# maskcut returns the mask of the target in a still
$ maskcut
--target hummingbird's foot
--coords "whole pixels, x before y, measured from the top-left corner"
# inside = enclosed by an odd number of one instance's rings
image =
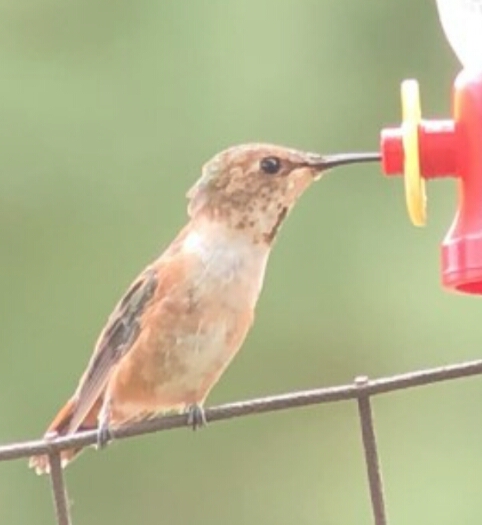
[[[202,406],[197,404],[193,404],[188,407],[187,412],[188,416],[187,421],[187,425],[193,429],[194,431],[206,425],[207,423],[204,410]]]
[[[113,439],[111,431],[108,424],[100,424],[98,428],[97,435],[97,449],[100,450],[104,449]]]
[[[97,449],[100,450],[104,449],[113,439],[109,424],[110,418],[110,405],[107,401],[102,408],[99,414],[98,422],[97,437]]]

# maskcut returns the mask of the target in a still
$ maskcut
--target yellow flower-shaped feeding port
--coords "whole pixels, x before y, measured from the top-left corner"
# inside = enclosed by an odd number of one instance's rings
[[[421,121],[421,106],[420,101],[419,86],[417,80],[404,80],[401,85],[402,111],[402,136],[404,155],[404,182],[406,203],[410,219],[415,226],[424,226],[426,222],[426,200],[425,181],[422,177],[420,169],[419,142],[418,133],[419,125]]]

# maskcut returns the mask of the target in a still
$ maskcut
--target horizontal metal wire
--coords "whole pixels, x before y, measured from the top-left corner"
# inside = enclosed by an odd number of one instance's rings
[[[366,377],[358,377],[352,384],[300,391],[237,402],[206,408],[205,413],[207,423],[238,417],[318,404],[347,400],[357,400],[362,437],[375,525],[386,525],[387,521],[379,457],[370,398],[376,395],[439,382],[482,374],[482,360],[473,361],[427,369],[371,380]],[[60,451],[73,447],[84,447],[96,444],[98,436],[95,430],[61,437],[45,438],[41,440],[18,442],[0,446],[0,461],[5,461],[45,454],[49,456],[52,485],[58,525],[71,525],[67,493],[60,463]],[[182,427],[188,425],[187,414],[160,417],[111,430],[112,438],[117,440]]]

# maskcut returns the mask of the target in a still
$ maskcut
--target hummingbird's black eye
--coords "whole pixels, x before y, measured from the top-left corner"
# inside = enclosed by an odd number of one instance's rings
[[[281,167],[281,162],[279,158],[277,157],[271,156],[273,157],[264,157],[260,162],[260,167],[263,172],[267,174],[274,174],[278,173]]]

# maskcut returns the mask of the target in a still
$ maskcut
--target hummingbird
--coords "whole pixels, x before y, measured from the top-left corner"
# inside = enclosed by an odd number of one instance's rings
[[[188,413],[188,424],[195,429],[205,423],[203,406],[208,395],[241,347],[252,325],[270,253],[281,226],[300,196],[328,169],[339,165],[380,160],[378,153],[356,153],[325,156],[274,145],[257,143],[234,146],[219,153],[204,165],[201,177],[187,193],[189,220],[165,251],[140,273],[117,304],[100,334],[91,357],[74,393],[48,427],[45,436],[69,435],[81,430],[97,430],[99,449],[110,440],[110,431],[116,427],[167,413]],[[28,464],[39,474],[50,472],[47,456],[33,456]],[[64,468],[81,450],[68,449],[61,452],[61,461]]]

